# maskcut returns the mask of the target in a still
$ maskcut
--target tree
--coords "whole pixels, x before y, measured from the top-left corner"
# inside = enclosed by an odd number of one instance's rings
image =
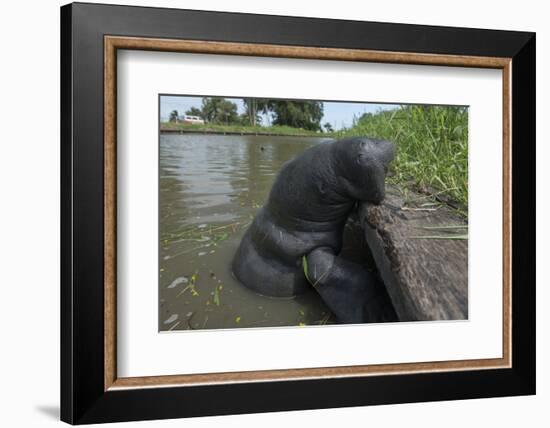
[[[178,112],[177,110],[173,110],[170,114],[169,121],[172,122],[177,122],[179,117]]]
[[[269,112],[271,107],[271,103],[269,99],[251,98],[244,98],[243,101],[245,108],[245,114],[248,116],[250,125],[255,126],[260,123],[261,123],[262,119],[261,115],[267,116]]]
[[[324,125],[325,131],[328,132],[333,132],[334,130],[332,126],[329,122],[326,122]]]
[[[209,122],[221,124],[221,123],[228,124],[238,122],[238,116],[236,104],[219,97],[211,97],[209,98],[205,97],[202,101],[202,112],[203,118]]]
[[[237,124],[242,126],[246,126],[250,124],[250,119],[247,113],[246,112],[241,114],[240,114],[237,119]]]
[[[196,116],[201,118],[204,119],[203,116],[202,110],[196,107],[192,107],[184,113],[187,115],[192,116]]]
[[[244,98],[243,101],[245,109],[245,114],[248,116],[250,125],[255,127],[257,123],[261,121],[261,118],[259,114],[258,104],[258,100],[254,98]]]
[[[275,115],[275,119],[273,123],[276,125],[283,125],[315,131],[320,131],[321,127],[320,123],[323,116],[323,106],[322,102],[314,101],[279,101],[271,101],[271,109]]]

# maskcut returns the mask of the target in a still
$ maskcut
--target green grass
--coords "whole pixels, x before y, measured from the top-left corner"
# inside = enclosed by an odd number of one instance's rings
[[[267,127],[261,126],[240,125],[234,124],[229,125],[215,124],[196,125],[170,122],[161,122],[161,131],[203,132],[206,133],[237,133],[259,135],[278,135],[301,136],[322,136],[330,137],[332,134],[317,132],[299,128],[295,128],[288,126],[282,126],[276,125]]]
[[[394,110],[384,111],[362,117],[350,128],[333,134],[338,137],[365,136],[390,140],[397,144],[397,154],[391,168],[392,172],[387,181],[407,187],[412,183],[416,187],[444,194],[465,207],[468,202],[468,110],[463,107],[435,106],[403,106]]]

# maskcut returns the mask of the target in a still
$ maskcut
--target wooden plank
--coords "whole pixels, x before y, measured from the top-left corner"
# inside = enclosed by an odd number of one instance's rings
[[[426,196],[408,193],[407,202],[396,188],[388,187],[385,201],[379,206],[364,204],[359,208],[359,215],[367,241],[400,321],[427,320],[461,320],[468,319],[468,240],[448,239],[460,235],[467,235],[466,220],[453,209],[443,204],[426,206]],[[435,227],[442,227],[460,225],[457,229],[429,229]]]

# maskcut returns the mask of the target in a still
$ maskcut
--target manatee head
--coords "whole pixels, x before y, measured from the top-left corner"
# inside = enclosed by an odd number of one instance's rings
[[[334,143],[334,148],[336,152],[338,174],[346,193],[353,199],[360,201],[378,204],[385,198],[385,177],[389,166],[395,155],[395,146],[391,141],[362,137],[348,139],[340,140]]]

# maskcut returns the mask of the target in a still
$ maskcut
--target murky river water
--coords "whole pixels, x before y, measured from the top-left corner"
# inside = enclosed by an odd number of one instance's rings
[[[206,135],[191,134],[162,134],[160,140],[160,185],[159,324],[160,331],[174,330],[309,325],[320,325],[334,322],[332,315],[315,291],[290,299],[271,298],[259,295],[241,285],[231,274],[231,261],[243,234],[257,211],[265,202],[274,179],[282,164],[307,148],[328,141],[320,138]]]

